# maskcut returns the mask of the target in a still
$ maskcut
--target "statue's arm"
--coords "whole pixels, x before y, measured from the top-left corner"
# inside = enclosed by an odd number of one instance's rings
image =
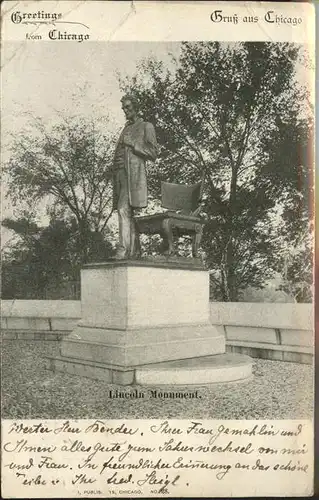
[[[158,154],[158,146],[154,127],[151,123],[145,122],[145,128],[144,139],[140,142],[136,142],[133,147],[134,153],[148,160],[153,160],[153,161],[157,158]]]

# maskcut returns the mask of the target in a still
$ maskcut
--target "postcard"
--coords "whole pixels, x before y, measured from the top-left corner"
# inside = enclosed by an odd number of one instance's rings
[[[2,498],[100,498],[308,496],[313,493],[314,473],[313,418],[314,396],[313,246],[314,216],[314,7],[307,3],[236,2],[60,1],[3,2],[2,7],[2,125],[1,129],[2,185],[2,290],[1,301]]]

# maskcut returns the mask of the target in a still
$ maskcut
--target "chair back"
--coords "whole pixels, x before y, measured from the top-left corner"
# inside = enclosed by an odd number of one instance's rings
[[[187,185],[171,183],[162,181],[161,184],[162,206],[165,208],[170,209],[176,211],[180,211],[184,214],[190,214],[198,209],[200,200],[201,192],[201,182],[191,185]]]

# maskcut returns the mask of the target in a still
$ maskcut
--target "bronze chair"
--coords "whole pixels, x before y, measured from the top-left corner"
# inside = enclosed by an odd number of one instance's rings
[[[202,185],[202,182],[192,185],[184,185],[165,182],[161,182],[161,189],[162,207],[168,209],[166,212],[145,216],[135,217],[136,228],[138,233],[151,234],[160,234],[163,239],[164,247],[164,255],[171,256],[175,254],[174,237],[188,235],[192,237],[192,254],[194,258],[198,257],[198,252],[202,236],[203,228],[205,221],[199,217]]]

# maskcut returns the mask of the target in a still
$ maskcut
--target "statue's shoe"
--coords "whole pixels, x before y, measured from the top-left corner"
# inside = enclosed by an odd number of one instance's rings
[[[136,259],[140,259],[141,257],[141,252],[137,251],[133,253],[128,257],[132,260]]]
[[[115,255],[114,258],[116,260],[124,260],[128,258],[127,252],[123,250],[118,250]]]

